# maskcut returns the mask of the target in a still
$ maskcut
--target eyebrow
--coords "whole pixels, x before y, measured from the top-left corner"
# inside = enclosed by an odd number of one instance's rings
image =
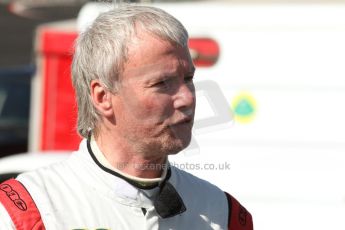
[[[158,75],[156,76],[160,78],[161,77],[165,78],[163,77],[167,78],[171,77],[177,74],[178,74],[179,71],[177,70],[173,70],[175,71],[166,71],[162,72],[160,76],[159,77]],[[185,74],[188,75],[192,75],[190,74],[194,75],[194,74],[196,70],[196,69],[193,65],[192,68]]]

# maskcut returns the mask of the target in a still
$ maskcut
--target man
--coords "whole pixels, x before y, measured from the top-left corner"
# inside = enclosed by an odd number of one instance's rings
[[[78,131],[85,139],[81,142],[80,147],[67,161],[21,175],[17,179],[24,187],[12,180],[2,184],[0,188],[0,199],[4,205],[0,207],[0,229],[54,229],[231,229],[236,230],[253,229],[251,216],[234,198],[207,182],[169,165],[168,155],[177,153],[188,146],[191,136],[195,107],[195,96],[193,78],[195,69],[188,50],[188,35],[181,23],[164,11],[151,7],[127,5],[100,15],[90,27],[78,38],[72,68],[72,80],[76,91],[78,107]]]

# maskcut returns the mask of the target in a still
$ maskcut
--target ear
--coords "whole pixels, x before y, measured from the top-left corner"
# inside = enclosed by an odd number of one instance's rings
[[[110,117],[114,115],[113,112],[113,108],[111,98],[112,100],[112,94],[101,84],[99,80],[92,80],[90,84],[91,96],[91,97],[93,104],[99,113],[105,117]]]

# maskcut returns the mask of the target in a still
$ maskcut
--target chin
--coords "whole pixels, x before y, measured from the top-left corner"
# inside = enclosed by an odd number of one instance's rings
[[[191,140],[191,136],[187,137],[189,138],[180,139],[176,139],[170,142],[165,142],[164,144],[163,151],[167,153],[166,155],[173,155],[178,153],[184,149],[189,145]]]
[[[166,132],[165,134],[158,137],[151,139],[150,137],[150,140],[146,142],[144,150],[147,154],[159,155],[163,156],[172,155],[176,154],[186,148],[190,144],[191,140],[192,134],[190,130],[182,132]]]

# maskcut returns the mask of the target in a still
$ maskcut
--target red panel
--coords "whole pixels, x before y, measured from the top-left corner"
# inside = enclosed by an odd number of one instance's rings
[[[50,54],[48,53],[64,55],[70,56],[73,52],[74,42],[78,35],[76,32],[68,32],[49,29],[44,29],[46,30],[41,31],[42,41],[41,51],[45,54]]]
[[[75,101],[75,96],[71,81],[71,65],[74,41],[77,36],[77,33],[69,33],[57,31],[47,30],[41,32],[42,42],[41,50],[43,59],[43,87],[42,110],[43,114],[42,118],[41,135],[41,150],[73,150],[77,149],[80,139],[76,131],[77,107]]]
[[[218,60],[220,51],[218,43],[214,40],[210,38],[190,38],[189,41],[189,46],[192,58],[195,65],[201,67],[209,67],[214,65],[217,61]]]

